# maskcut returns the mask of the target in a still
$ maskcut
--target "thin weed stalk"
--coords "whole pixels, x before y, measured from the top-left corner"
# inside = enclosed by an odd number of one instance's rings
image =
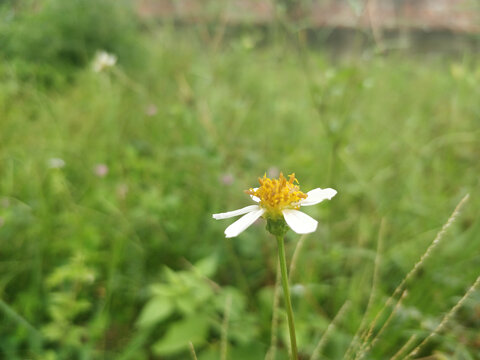
[[[372,284],[370,294],[365,312],[362,319],[361,323],[350,344],[344,357],[348,359],[350,358],[358,343],[359,338],[361,333],[363,332],[366,325],[367,316],[370,312],[374,297],[377,291],[379,274],[379,269],[380,265],[383,246],[384,232],[385,232],[386,222],[385,218],[382,218],[380,225],[378,236],[377,244],[377,248],[374,267],[374,271],[372,280]]]
[[[400,359],[400,355],[401,356],[409,349],[412,344],[413,343],[417,340],[418,336],[415,334],[408,339],[408,340],[393,356],[390,360],[396,360]]]
[[[427,342],[432,338],[442,331],[445,326],[472,293],[480,284],[480,275],[473,284],[464,295],[452,308],[443,318],[439,325],[417,346],[404,358],[406,359],[410,359],[418,354],[418,353]]]
[[[302,249],[305,242],[306,236],[307,235],[302,235],[297,243],[293,254],[292,257],[289,269],[289,280],[291,283],[291,280],[296,269],[296,267],[301,249]]]
[[[440,243],[449,227],[454,223],[460,213],[461,209],[469,198],[469,194],[466,194],[458,204],[447,221],[443,226],[427,249],[414,266],[397,287],[381,309],[376,315],[369,328],[362,340],[362,343],[366,343],[372,335],[373,331],[385,309],[391,306],[394,300],[404,288],[406,284],[416,273],[433,251]]]
[[[191,355],[193,360],[198,360],[197,357],[194,346],[192,342],[189,342],[189,346]]]
[[[319,357],[327,341],[330,334],[344,315],[350,306],[350,301],[347,300],[342,306],[333,319],[330,323],[320,339],[311,356],[311,360],[318,360]]]
[[[4,313],[8,317],[20,326],[28,330],[30,334],[34,337],[39,344],[41,344],[43,339],[42,335],[34,326],[2,300],[0,298],[0,311]]]
[[[231,294],[228,294],[225,300],[224,316],[222,324],[221,335],[221,355],[220,359],[222,360],[226,360],[227,359],[228,337],[228,328],[231,309],[232,303],[232,298]]]
[[[362,347],[359,352],[357,358],[356,356],[355,360],[359,360],[363,359],[366,354],[373,348],[378,341],[380,337],[391,322],[394,317],[398,311],[403,301],[408,294],[407,290],[404,290],[399,300],[396,304],[395,307],[381,328],[371,342],[367,344],[367,343],[362,344]]]
[[[275,287],[274,292],[272,310],[271,336],[270,346],[265,358],[265,360],[275,360],[276,356],[277,345],[278,337],[278,326],[279,304],[281,290],[280,283],[281,279],[280,270],[280,264],[277,259],[276,278]]]

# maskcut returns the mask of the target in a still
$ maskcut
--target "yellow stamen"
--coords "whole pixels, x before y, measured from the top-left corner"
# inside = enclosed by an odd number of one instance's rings
[[[247,194],[258,197],[260,201],[259,205],[267,210],[267,216],[274,217],[278,217],[282,215],[282,210],[287,208],[290,209],[298,209],[300,200],[307,198],[306,194],[300,191],[300,187],[297,185],[298,181],[295,177],[294,173],[290,174],[288,181],[281,172],[278,179],[271,179],[264,175],[263,178],[259,178],[260,187],[256,190],[252,188],[246,191]]]

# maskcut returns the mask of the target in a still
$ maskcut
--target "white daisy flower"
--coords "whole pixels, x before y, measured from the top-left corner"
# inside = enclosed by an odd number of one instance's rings
[[[117,60],[116,56],[105,51],[100,51],[96,53],[96,54],[92,64],[94,72],[100,72],[107,68],[112,67],[116,64]]]
[[[278,179],[271,179],[266,176],[259,178],[260,188],[252,188],[246,191],[258,205],[252,205],[236,210],[224,213],[213,214],[213,218],[218,220],[243,215],[240,219],[226,228],[225,232],[226,238],[236,237],[242,232],[255,222],[258,218],[263,217],[274,222],[283,218],[288,226],[295,232],[299,234],[307,234],[315,231],[318,225],[317,221],[299,210],[301,206],[308,206],[315,205],[327,199],[329,200],[337,194],[336,190],[329,188],[324,189],[318,188],[312,190],[306,193],[301,192],[294,174],[289,175],[288,182],[281,172]]]

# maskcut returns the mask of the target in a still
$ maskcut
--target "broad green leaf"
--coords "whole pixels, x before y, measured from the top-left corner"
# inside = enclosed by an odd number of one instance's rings
[[[151,299],[146,305],[143,309],[141,313],[137,322],[137,326],[141,328],[152,326],[160,322],[169,316],[173,311],[173,306],[172,302],[167,298],[158,296]]]
[[[175,292],[169,284],[166,284],[158,283],[150,286],[150,290],[153,295],[170,297],[171,296],[175,295]]]
[[[217,269],[218,262],[216,256],[212,256],[202,259],[194,264],[194,267],[198,272],[201,276],[208,277],[212,277],[215,273]]]
[[[172,324],[163,338],[153,345],[153,350],[156,355],[167,355],[172,354],[184,349],[188,349],[189,342],[191,342],[195,345],[201,345],[206,342],[209,328],[209,318],[205,315],[200,315],[196,316],[192,316],[181,320]]]
[[[167,267],[164,268],[164,274],[165,272],[166,279],[169,284],[176,284],[181,283],[181,276],[182,272],[176,272],[173,270]]]
[[[175,304],[178,311],[184,315],[188,316],[193,313],[194,313],[197,308],[197,301],[194,296],[191,296],[190,294],[186,296],[179,297],[175,300]]]

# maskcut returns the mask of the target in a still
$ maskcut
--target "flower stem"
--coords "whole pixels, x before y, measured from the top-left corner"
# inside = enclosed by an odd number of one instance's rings
[[[298,360],[298,355],[294,322],[292,306],[290,297],[290,293],[288,281],[287,269],[285,252],[284,243],[284,237],[279,235],[276,236],[278,245],[279,259],[282,278],[282,284],[284,293],[285,303],[287,313],[291,346],[291,356],[292,360]]]

